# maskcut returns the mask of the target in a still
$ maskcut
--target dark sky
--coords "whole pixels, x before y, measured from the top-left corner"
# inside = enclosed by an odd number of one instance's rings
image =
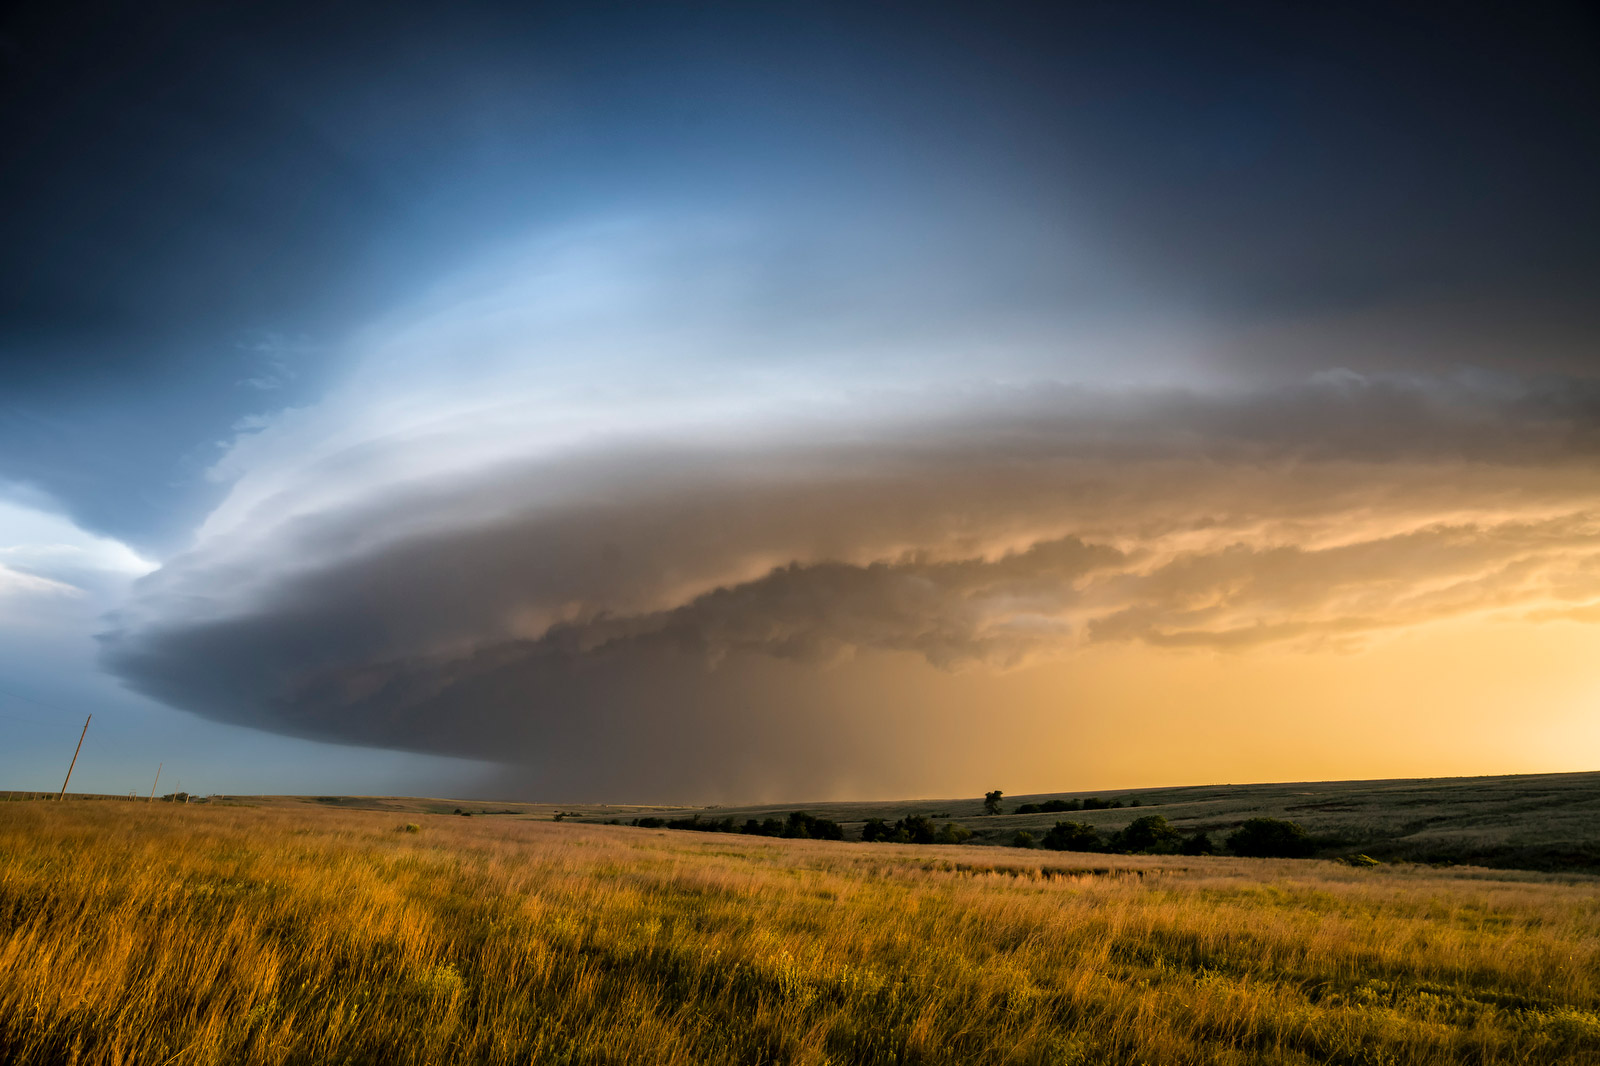
[[[101,634],[105,678],[185,713],[320,740],[536,765],[527,720],[505,726],[507,700],[576,719],[560,753],[613,746],[659,671],[684,713],[758,723],[716,763],[791,742],[746,702],[774,663],[807,663],[784,720],[847,701],[840,649],[1006,672],[1097,633],[1218,646],[1217,592],[1178,592],[1161,552],[1325,551],[1333,530],[1385,513],[1374,544],[1440,522],[1545,521],[1586,512],[1600,340],[1600,29],[1589,5],[58,4],[17,5],[0,27],[0,436],[1,570],[31,596],[53,581],[87,596],[60,646]],[[1375,617],[1436,617],[1420,586],[1318,622],[1299,594],[1252,570],[1273,592],[1229,610],[1285,640],[1381,628]],[[1029,565],[1026,579],[915,568],[960,561],[989,566],[1068,539],[1119,560],[1091,611],[1082,574]],[[1303,474],[1244,492],[1252,471],[1312,462],[1336,484],[1316,517],[1296,511]],[[6,664],[12,687],[55,707],[48,657]],[[1461,492],[1396,518],[1420,462]],[[1581,566],[1565,592],[1499,593],[1527,612],[1586,604]],[[651,771],[652,788],[694,794],[711,771],[691,760]],[[794,789],[837,787],[839,768],[818,751],[786,778]],[[1305,574],[1290,582],[1327,610],[1352,580]],[[699,687],[666,647],[697,662],[751,655]],[[573,665],[603,645],[623,680],[598,682]],[[593,758],[562,764],[623,789],[645,754],[597,777]],[[45,527],[116,580],[63,566]],[[1174,481],[1151,466],[1200,455],[1208,473]],[[1506,495],[1560,468],[1571,476],[1535,500]],[[1231,530],[1192,550],[1175,528]],[[855,513],[816,518],[869,484]]]

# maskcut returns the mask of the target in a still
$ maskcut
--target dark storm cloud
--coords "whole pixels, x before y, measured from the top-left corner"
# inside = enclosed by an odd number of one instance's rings
[[[270,499],[149,579],[106,641],[106,662],[138,690],[198,714],[313,738],[491,758],[597,788],[649,781],[666,790],[719,779],[719,764],[783,765],[798,788],[825,771],[826,752],[779,758],[827,716],[829,676],[854,656],[911,655],[941,670],[1000,670],[1097,641],[1218,648],[1351,642],[1378,631],[1477,613],[1583,607],[1600,595],[1593,564],[1600,552],[1600,445],[1593,392],[1582,382],[1366,380],[1347,374],[1296,389],[1236,395],[1033,390],[968,396],[946,413],[800,429],[714,445],[637,438],[577,453],[398,483],[295,517]],[[321,463],[305,476],[336,479],[340,465]],[[391,436],[361,447],[400,448]]]
[[[791,351],[813,338],[810,322],[858,342],[932,329],[986,348],[1043,323],[1064,336],[1106,319],[1177,322],[1209,367],[1294,378],[1321,366],[1434,371],[1453,362],[1576,373],[1594,370],[1600,119],[1593,13],[1581,4],[1430,12],[1378,7],[1031,5],[319,5],[293,4],[13,5],[0,28],[7,91],[0,95],[0,327],[0,476],[42,485],[89,528],[169,549],[209,504],[210,445],[242,416],[310,402],[346,368],[347,340],[373,318],[394,312],[504,238],[619,215],[754,218],[772,240],[722,272],[775,279],[774,291],[719,307]],[[923,297],[865,311],[842,296],[887,278]],[[854,271],[860,232],[883,232],[894,215],[898,253]],[[255,349],[262,335],[310,339],[288,355]],[[1045,376],[1077,377],[1071,362],[1034,367]],[[1130,379],[1146,370],[1138,353],[1122,355]]]

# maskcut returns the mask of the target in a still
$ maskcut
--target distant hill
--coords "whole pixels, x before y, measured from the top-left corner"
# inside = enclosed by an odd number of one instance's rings
[[[838,821],[853,838],[868,818],[897,819],[913,813],[957,821],[975,832],[971,844],[1006,845],[1020,828],[1040,835],[1059,819],[1086,822],[1105,832],[1118,829],[1144,814],[1160,814],[1181,830],[1202,829],[1220,838],[1247,818],[1265,816],[1296,821],[1311,834],[1323,856],[1364,853],[1385,861],[1468,864],[1492,867],[1600,873],[1600,772],[1558,774],[1201,786],[1006,796],[999,816],[985,816],[981,796],[940,800],[796,803],[709,807],[526,803],[428,798],[339,796],[213,797],[212,802],[267,805],[294,804],[441,815],[465,814],[596,823],[655,816],[684,817],[698,812],[739,822],[804,810]],[[1019,805],[1092,798],[1122,802],[1122,808],[1016,815]]]

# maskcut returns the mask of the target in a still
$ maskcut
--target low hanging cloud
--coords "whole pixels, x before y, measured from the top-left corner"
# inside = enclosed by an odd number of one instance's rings
[[[54,627],[68,618],[92,617],[119,595],[129,581],[156,568],[124,544],[80,529],[48,501],[20,487],[0,483],[0,627],[38,631]]]
[[[511,406],[451,411],[377,434],[319,431],[315,412],[292,414],[236,448],[238,483],[193,550],[149,576],[103,638],[107,664],[137,690],[206,717],[318,739],[476,757],[523,768],[529,788],[584,788],[594,795],[680,796],[755,789],[781,767],[789,795],[822,787],[843,761],[868,774],[872,759],[823,740],[844,661],[906,656],[941,671],[1002,671],[1102,643],[1246,653],[1259,647],[1353,649],[1387,631],[1468,616],[1583,618],[1600,604],[1600,391],[1584,380],[1374,379],[1334,374],[1288,390],[1235,393],[1038,386],[930,396],[863,396],[787,412],[731,410],[720,422],[676,417],[553,436],[534,408]]]

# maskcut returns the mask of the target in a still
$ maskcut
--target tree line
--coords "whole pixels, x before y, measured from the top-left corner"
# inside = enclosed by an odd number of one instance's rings
[[[794,811],[784,821],[771,816],[763,820],[749,819],[739,826],[731,816],[718,819],[704,819],[698,814],[689,818],[667,819],[656,817],[642,817],[633,819],[629,824],[638,827],[727,833],[796,839],[844,840],[844,830],[839,824],[829,819],[816,817],[804,811]]]
[[[726,833],[797,839],[844,840],[844,829],[838,822],[795,810],[784,821],[772,816],[762,820],[748,819],[741,825],[730,816],[711,820],[697,814],[687,818],[670,819],[652,816],[634,818],[628,824],[636,827]],[[925,815],[911,815],[890,823],[881,818],[868,819],[862,829],[861,840],[868,842],[927,844],[958,844],[973,837],[972,831],[949,820],[940,825]]]
[[[1301,826],[1293,822],[1269,818],[1254,818],[1247,820],[1225,839],[1220,849],[1203,829],[1184,834],[1160,815],[1147,815],[1137,819],[1121,829],[1105,834],[1087,823],[1059,821],[1038,840],[1028,831],[1017,831],[1011,846],[1026,848],[1040,847],[1052,850],[1128,854],[1165,854],[1204,855],[1217,854],[1224,850],[1238,856],[1295,858],[1310,857],[1316,846]]]
[[[920,815],[909,815],[891,824],[881,818],[868,819],[862,830],[861,839],[866,842],[910,843],[915,844],[960,844],[972,837],[972,832],[963,826],[949,821],[937,827],[930,818]]]
[[[1204,829],[1184,833],[1160,815],[1144,815],[1118,830],[1105,832],[1085,822],[1058,821],[1040,837],[1025,829],[1014,833],[1012,847],[1099,853],[1208,855],[1226,852],[1244,857],[1310,857],[1316,846],[1304,829],[1294,822],[1262,817],[1248,819],[1218,845]],[[711,820],[698,814],[685,818],[639,817],[628,823],[637,827],[727,833],[794,839],[844,840],[846,835],[840,823],[796,810],[785,818],[748,819],[741,825],[731,816]],[[861,831],[861,841],[929,845],[962,843],[972,838],[974,832],[952,821],[936,824],[935,817],[913,814],[891,822],[883,818],[868,818]],[[1121,809],[1124,801],[1088,797],[1021,804],[1013,813],[1026,814]],[[1003,792],[995,790],[985,793],[982,804],[986,815],[1000,815]],[[1141,801],[1133,797],[1126,805],[1139,808]]]
[[[1049,800],[1042,803],[1027,803],[1019,805],[1013,813],[1020,815],[1043,813],[1075,812],[1082,810],[1098,810],[1121,809],[1125,803],[1119,799],[1106,800],[1095,797],[1087,797],[1082,799],[1057,800]],[[1142,801],[1134,797],[1126,805],[1132,807],[1142,806]],[[1001,813],[998,809],[987,813]]]

